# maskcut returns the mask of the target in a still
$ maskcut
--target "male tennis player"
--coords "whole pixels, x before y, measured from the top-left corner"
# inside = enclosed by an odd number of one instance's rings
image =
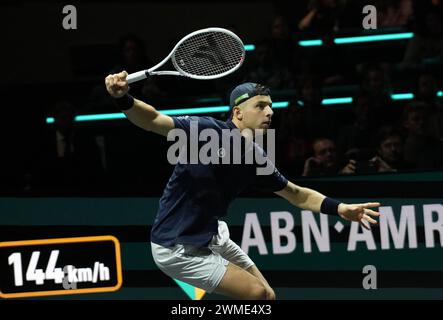
[[[254,165],[243,164],[237,165],[219,165],[187,164],[178,162],[160,200],[158,212],[151,231],[151,247],[154,260],[159,268],[170,277],[183,281],[205,290],[239,299],[275,299],[275,293],[253,262],[241,248],[230,239],[227,225],[219,219],[226,215],[229,204],[241,191],[251,187],[273,192],[286,199],[292,204],[303,209],[329,214],[338,215],[346,220],[359,221],[362,226],[369,229],[364,220],[372,224],[378,223],[371,217],[380,215],[369,208],[378,207],[380,203],[346,204],[327,197],[311,189],[300,187],[289,181],[273,166],[271,175],[257,175]],[[189,133],[192,120],[197,123],[199,131],[208,128],[212,128],[222,135],[222,129],[236,129],[240,132],[269,128],[273,112],[269,89],[253,83],[245,83],[238,86],[231,93],[230,100],[232,116],[226,123],[209,117],[172,117],[159,113],[154,107],[132,97],[128,93],[127,72],[123,72],[105,77],[107,90],[130,121],[143,129],[165,136],[174,128],[179,128]]]

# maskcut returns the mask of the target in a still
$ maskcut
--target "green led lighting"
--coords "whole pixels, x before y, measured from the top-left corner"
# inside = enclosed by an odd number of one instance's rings
[[[227,106],[212,106],[210,107],[186,108],[181,109],[159,110],[162,114],[169,115],[182,115],[199,114],[214,113],[229,112],[231,107]]]
[[[245,51],[254,51],[255,49],[255,45],[253,44],[246,44],[248,45],[244,45]]]
[[[230,111],[230,106],[224,105],[226,106],[214,106],[204,107],[188,108],[174,109],[158,110],[163,114],[172,116],[185,115],[205,114],[212,113],[221,113]],[[111,113],[107,114],[81,115],[75,117],[75,122],[99,121],[106,120],[113,120],[124,119],[125,115],[122,113]],[[322,100],[322,105],[349,104],[353,102],[353,97],[340,97],[338,98],[327,98]],[[391,95],[392,100],[409,100],[414,98],[414,93],[398,93]],[[287,101],[281,101],[279,102],[273,102],[272,109],[287,108],[291,102]],[[52,117],[46,117],[46,124],[54,124],[54,118]],[[437,91],[437,97],[443,97],[443,91]],[[304,104],[302,100],[297,100],[298,105],[303,106]]]
[[[323,43],[323,41],[319,39],[315,39],[317,40],[302,40],[298,42],[300,46],[306,47],[313,46],[321,46]]]
[[[274,102],[272,103],[272,107],[273,109],[282,108],[287,108],[289,105],[289,101],[284,101],[282,102]]]
[[[333,98],[323,99],[322,101],[322,105],[326,105],[341,104],[347,104],[352,103],[353,100],[352,97],[342,97],[340,98]]]
[[[76,122],[98,121],[103,120],[111,120],[124,119],[126,116],[122,113],[110,113],[106,114],[102,114],[82,115],[76,116],[74,120]],[[49,117],[45,119],[47,124],[51,124],[55,122],[54,118],[53,117]]]
[[[338,38],[334,39],[334,43],[337,44],[344,44],[361,43],[365,42],[384,41],[400,40],[413,38],[414,34],[415,33],[409,32],[405,33],[397,33],[391,34],[373,35],[362,36],[350,37],[346,37]]]
[[[394,100],[407,100],[415,98],[413,93],[399,93],[397,94],[392,94],[391,97]]]
[[[108,113],[110,114],[106,114],[86,115],[80,115],[75,117],[75,121],[78,122],[94,121],[107,120],[111,120],[124,119],[125,117],[126,116],[122,113]]]
[[[200,98],[195,100],[196,102],[201,103],[209,103],[220,102],[222,99],[219,97],[209,97],[207,98]]]
[[[414,33],[410,32],[404,33],[385,34],[375,35],[371,35],[348,37],[341,37],[334,39],[334,44],[348,44],[369,42],[382,41],[388,41],[397,40],[410,39],[414,37]],[[319,46],[323,45],[323,41],[320,39],[314,39],[310,40],[302,40],[298,42],[300,46],[306,47],[313,46]]]
[[[179,109],[159,110],[162,114],[173,116],[182,115],[202,114],[230,112],[230,106],[210,106],[208,107],[186,108]],[[111,113],[107,114],[83,115],[75,116],[75,122],[96,121],[111,120],[124,119],[125,115],[122,113]],[[284,101],[280,102],[273,102],[273,108],[285,108],[289,106],[289,101]],[[46,123],[50,124],[54,123],[54,117],[46,117]]]

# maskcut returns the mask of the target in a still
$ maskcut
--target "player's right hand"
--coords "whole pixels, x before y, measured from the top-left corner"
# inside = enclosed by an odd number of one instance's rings
[[[126,71],[122,71],[122,72],[115,74],[108,75],[105,79],[105,82],[106,88],[108,92],[111,96],[115,98],[119,98],[125,95],[129,90],[129,86],[127,81],[126,80],[127,75],[128,77],[128,73]]]

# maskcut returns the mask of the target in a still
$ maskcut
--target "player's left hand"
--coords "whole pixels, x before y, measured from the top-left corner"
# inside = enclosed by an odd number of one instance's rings
[[[379,223],[370,216],[379,217],[380,213],[369,209],[372,208],[379,207],[381,203],[375,202],[367,202],[369,203],[353,204],[349,204],[341,203],[338,208],[338,212],[339,216],[346,220],[353,221],[358,221],[365,229],[370,230],[369,224],[376,224]],[[368,221],[369,225],[366,223],[363,221]]]

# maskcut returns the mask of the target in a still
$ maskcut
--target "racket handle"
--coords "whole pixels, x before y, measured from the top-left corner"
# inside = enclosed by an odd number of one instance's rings
[[[129,84],[134,82],[142,80],[147,78],[147,76],[146,71],[140,71],[128,75],[126,79]]]

